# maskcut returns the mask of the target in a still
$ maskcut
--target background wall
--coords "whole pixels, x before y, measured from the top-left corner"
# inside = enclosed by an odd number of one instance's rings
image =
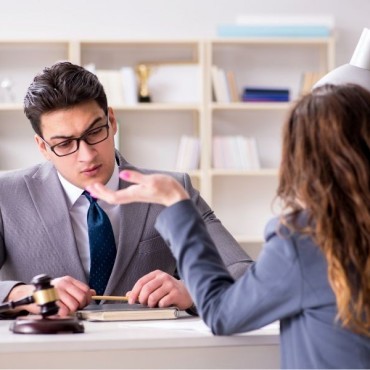
[[[333,14],[336,22],[337,48],[337,65],[348,62],[364,27],[370,27],[370,0],[207,0],[103,0],[65,0],[61,1],[45,0],[0,0],[0,37],[4,39],[35,38],[74,39],[72,38],[103,39],[122,38],[126,39],[149,38],[211,38],[216,36],[216,24],[232,22],[238,14],[258,13],[275,14]]]

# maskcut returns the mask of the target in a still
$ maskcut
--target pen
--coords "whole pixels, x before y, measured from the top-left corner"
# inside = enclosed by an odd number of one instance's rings
[[[109,296],[101,295],[103,296],[97,295],[91,297],[93,298],[91,299],[96,300],[105,300],[122,301],[128,301],[128,297],[126,296]]]

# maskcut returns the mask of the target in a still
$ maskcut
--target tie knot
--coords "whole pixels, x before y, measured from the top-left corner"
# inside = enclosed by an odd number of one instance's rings
[[[98,200],[97,199],[91,196],[89,192],[85,191],[82,194],[88,199],[90,203],[94,203]]]

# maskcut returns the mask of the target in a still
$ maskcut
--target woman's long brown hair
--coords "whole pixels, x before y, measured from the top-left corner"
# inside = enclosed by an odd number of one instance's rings
[[[284,127],[282,159],[280,170],[278,193],[285,210],[291,216],[282,219],[294,229],[311,235],[324,254],[328,264],[328,278],[336,297],[339,318],[344,326],[358,333],[370,336],[370,92],[356,85],[327,85],[316,89],[310,94],[302,98],[293,109]],[[308,214],[310,222],[303,228],[298,227],[297,216],[304,208]]]

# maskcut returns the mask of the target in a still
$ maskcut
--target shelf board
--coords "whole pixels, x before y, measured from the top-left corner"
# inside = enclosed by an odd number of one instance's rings
[[[0,111],[23,111],[23,103],[0,103]]]
[[[185,104],[163,103],[139,103],[134,105],[112,105],[113,109],[117,110],[134,111],[199,111],[201,108],[201,103],[197,104],[198,103],[190,104]]]
[[[200,43],[199,39],[175,39],[177,40],[169,39],[149,39],[145,38],[141,39],[140,38],[134,39],[125,39],[120,38],[116,39],[83,39],[79,40],[80,44],[83,46],[87,45],[92,46],[104,46],[108,45],[115,46],[151,46],[155,45],[157,47],[162,45],[165,46],[192,46],[197,45]]]
[[[210,171],[211,176],[277,176],[278,174],[278,169],[269,169],[249,170],[227,169],[214,169]]]
[[[212,103],[210,106],[212,110],[269,110],[288,110],[291,106],[293,102],[261,102],[257,103],[245,102],[234,102],[232,103]]]
[[[24,39],[12,39],[0,40],[0,45],[6,45],[15,46],[17,47],[24,44],[29,45],[31,44],[36,45],[46,46],[50,44],[55,45],[64,45],[68,46],[69,45],[71,41],[62,38],[60,39],[56,38],[48,39],[49,38],[41,39],[30,39],[26,38]]]

